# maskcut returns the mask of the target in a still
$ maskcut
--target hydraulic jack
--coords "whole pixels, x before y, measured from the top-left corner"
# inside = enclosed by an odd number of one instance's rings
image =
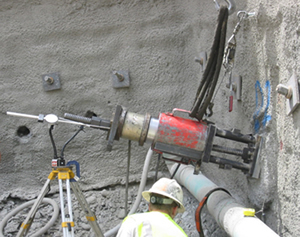
[[[181,161],[174,160],[174,162],[189,164],[193,164],[195,168],[195,175],[199,172],[200,167],[203,162],[210,163],[215,163],[219,165],[219,168],[228,169],[234,168],[240,170],[249,177],[258,179],[260,174],[260,151],[263,141],[262,137],[249,134],[247,135],[241,133],[237,130],[230,131],[217,128],[214,124],[208,121],[201,121],[175,116],[175,112],[181,112],[190,114],[190,111],[179,109],[173,109],[172,113],[160,113],[159,118],[153,118],[150,114],[142,115],[124,110],[120,105],[117,105],[116,110],[111,120],[101,118],[94,116],[91,118],[65,113],[64,119],[52,114],[44,116],[42,115],[36,116],[11,112],[7,112],[8,115],[40,119],[42,121],[47,119],[51,121],[53,116],[55,122],[70,123],[89,127],[104,130],[108,132],[108,137],[107,150],[112,151],[113,141],[122,138],[138,142],[141,147],[146,143],[151,144],[152,149],[158,153],[166,153],[182,157]],[[215,143],[216,137],[230,141],[239,142],[239,149],[231,148],[227,146],[221,146]],[[214,155],[214,153],[238,156],[243,161],[236,161]]]
[[[220,168],[227,169],[239,169],[248,176],[252,178],[259,178],[260,170],[260,151],[263,140],[260,136],[246,135],[242,134],[237,130],[230,131],[217,128],[213,123],[206,121],[198,121],[184,118],[179,116],[175,116],[175,112],[191,113],[188,111],[180,109],[175,109],[170,113],[161,113],[158,118],[152,118],[149,114],[143,115],[127,111],[118,105],[115,112],[112,120],[102,119],[98,117],[89,118],[66,113],[64,116],[67,119],[87,124],[91,127],[99,128],[109,132],[108,139],[107,150],[111,151],[114,140],[118,140],[124,138],[138,142],[141,147],[146,143],[151,144],[152,149],[158,153],[166,153],[182,157],[181,161],[176,160],[175,162],[180,162],[186,164],[190,163],[194,165],[196,175],[202,162],[218,164]],[[239,149],[232,148],[215,144],[216,137],[230,141],[239,143]],[[238,156],[242,161],[236,161],[214,155],[212,154],[219,153]]]

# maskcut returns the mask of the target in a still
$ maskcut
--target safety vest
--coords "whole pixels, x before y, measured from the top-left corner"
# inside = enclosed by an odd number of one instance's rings
[[[150,212],[131,215],[125,218],[119,231],[117,237],[176,237],[187,237],[187,236],[180,226],[167,214],[159,212],[154,211]]]

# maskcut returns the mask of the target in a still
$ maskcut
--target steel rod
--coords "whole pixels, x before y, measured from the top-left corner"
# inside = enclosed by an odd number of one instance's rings
[[[213,151],[220,152],[233,155],[241,156],[243,155],[243,151],[238,149],[230,148],[217,145],[213,145],[212,149]]]

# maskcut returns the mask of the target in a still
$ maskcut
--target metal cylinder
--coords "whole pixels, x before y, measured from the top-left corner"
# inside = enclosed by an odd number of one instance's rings
[[[153,142],[157,132],[159,124],[159,120],[156,118],[151,118],[148,130],[147,138],[146,139],[146,143],[152,144],[151,143]]]
[[[169,114],[161,113],[159,119],[159,123],[154,142],[158,142],[170,145],[174,145],[182,147],[188,148],[199,151],[204,151],[205,145],[207,138],[207,124],[203,123],[197,121],[175,116],[173,114]]]
[[[122,129],[121,137],[124,138],[135,141],[138,141],[141,146],[143,145],[146,140],[149,127],[149,125],[151,117],[149,114],[144,115],[136,114],[138,113],[127,112],[126,115]]]

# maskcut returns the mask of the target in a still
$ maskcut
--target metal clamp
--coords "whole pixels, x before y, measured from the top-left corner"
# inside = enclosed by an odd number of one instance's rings
[[[240,28],[243,21],[247,18],[255,15],[255,12],[249,12],[249,13],[245,11],[240,11],[237,13],[238,21],[233,31],[233,33],[231,37],[229,39],[227,43],[227,45],[224,51],[223,65],[227,72],[233,71],[232,70],[234,65],[234,61],[236,49],[237,45],[236,36]]]
[[[76,176],[73,177],[75,178],[71,178],[70,181],[71,182],[77,182],[80,178],[80,166],[78,162],[73,160],[74,161],[71,161],[67,162],[67,166],[75,165],[76,169]]]

